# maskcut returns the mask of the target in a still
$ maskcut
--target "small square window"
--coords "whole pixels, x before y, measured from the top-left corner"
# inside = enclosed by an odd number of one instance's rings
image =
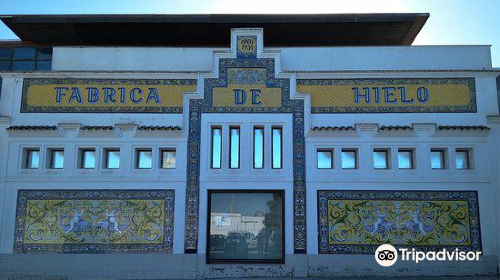
[[[317,168],[320,169],[332,169],[333,167],[333,150],[331,149],[318,149],[317,152]]]
[[[163,149],[160,151],[161,157],[160,167],[163,169],[171,169],[176,168],[176,150],[174,149]]]
[[[355,149],[342,149],[341,153],[342,169],[357,169],[358,165],[357,160],[357,150]]]
[[[104,150],[105,164],[105,168],[108,169],[118,169],[120,166],[120,150],[118,149],[106,149]]]
[[[413,169],[414,167],[414,159],[413,155],[414,151],[411,149],[399,149],[398,152],[398,165],[399,169]]]
[[[51,48],[38,48],[37,50],[36,48],[37,54],[37,59],[52,59],[53,49]]]
[[[35,69],[35,61],[33,60],[28,60],[30,61],[24,60],[17,60],[19,61],[14,60],[13,62],[12,60],[12,70],[15,71],[30,71]]]
[[[80,161],[79,162],[79,167],[83,169],[92,169],[96,167],[96,154],[95,149],[80,149],[79,152]]]
[[[37,169],[39,168],[40,156],[40,150],[38,149],[34,149],[28,148],[30,149],[25,149],[25,161],[24,168],[29,169]]]
[[[137,149],[136,152],[136,168],[139,169],[151,169],[152,167],[152,150],[150,149]]]
[[[13,48],[13,58],[16,59],[35,59],[36,50],[34,48],[26,47],[17,47]]]
[[[62,149],[49,149],[50,164],[49,167],[51,169],[62,169],[64,166],[64,150]]]
[[[444,149],[431,149],[430,154],[431,165],[431,169],[445,169],[445,154],[446,154]]]
[[[0,60],[0,71],[8,71],[10,70],[10,66],[11,62],[10,60]]]
[[[471,169],[471,154],[472,154],[470,149],[456,149],[456,169],[460,170],[464,170]]]
[[[374,149],[373,152],[373,163],[374,169],[389,169],[389,149]]]
[[[51,70],[52,62],[51,60],[40,60],[36,62],[36,70]]]
[[[9,47],[0,47],[0,59],[10,59],[11,57],[11,48]]]

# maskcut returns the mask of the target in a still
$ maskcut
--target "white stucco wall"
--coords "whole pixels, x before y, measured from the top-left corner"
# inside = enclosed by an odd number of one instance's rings
[[[332,47],[298,48],[270,48],[265,50],[272,52],[281,52],[282,64],[282,70],[286,72],[307,71],[318,72],[322,71],[385,70],[465,70],[483,70],[492,68],[490,50],[490,46],[391,46],[389,47]],[[213,64],[213,51],[224,51],[224,49],[196,48],[165,48],[115,47],[55,47],[53,57],[53,70],[76,71],[138,71],[211,72]]]
[[[309,102],[305,102],[307,190],[307,255],[318,258],[318,263],[339,260],[336,256],[318,255],[317,224],[317,189],[386,190],[477,190],[479,194],[483,251],[495,262],[500,254],[498,213],[500,213],[497,201],[499,176],[498,149],[492,149],[500,142],[498,126],[487,122],[487,116],[499,114],[495,77],[497,73],[482,70],[492,70],[488,46],[415,46],[411,47],[299,48],[268,49],[268,56],[278,55],[281,65],[280,69],[293,79],[300,78],[421,78],[474,77],[476,82],[477,113],[417,114],[310,114]],[[166,188],[175,190],[174,255],[182,255],[184,251],[185,202],[188,118],[186,102],[183,114],[31,114],[19,112],[21,99],[23,78],[34,77],[108,78],[157,78],[198,79],[198,96],[203,95],[203,77],[215,72],[214,51],[221,51],[227,54],[230,49],[186,48],[128,48],[54,47],[53,72],[7,73],[0,74],[4,78],[0,103],[0,130],[0,175],[0,253],[11,254],[13,245],[17,190],[25,188],[36,189],[59,189],[72,188],[119,189]],[[204,114],[202,118],[198,254],[198,271],[205,271],[204,255],[206,247],[207,189],[279,189],[285,191],[285,233],[287,261],[283,266],[290,272],[289,265],[307,266],[307,257],[304,265],[300,256],[288,256],[293,253],[293,234],[292,123],[290,115],[272,114]],[[265,125],[267,129],[275,123],[284,126],[284,168],[280,170],[265,169],[258,173],[251,168],[251,128],[253,124]],[[222,125],[226,130],[229,125],[242,126],[241,165],[240,170],[210,170],[209,165],[209,128],[211,124]],[[92,146],[101,152],[106,147],[121,147],[121,169],[111,171],[100,168],[90,171],[76,169],[77,148],[82,146]],[[65,169],[56,171],[43,167],[38,170],[22,170],[20,161],[22,147],[39,146],[43,155],[51,147],[65,147]],[[177,168],[173,170],[138,170],[133,167],[133,153],[135,147],[153,147],[156,162],[159,147],[177,147]],[[68,128],[67,123],[80,123],[84,125],[110,125],[125,124],[166,126],[171,125],[182,126],[183,131],[158,134],[140,134],[133,129],[91,134]],[[385,171],[375,171],[371,166],[371,151],[375,146],[392,148],[393,169]],[[397,170],[395,150],[400,146],[417,148],[417,169],[408,171]],[[473,147],[474,169],[465,171],[453,169],[455,147]],[[339,152],[342,147],[359,148],[359,170],[346,171],[339,168]],[[429,151],[431,147],[448,148],[450,168],[443,170],[430,170],[429,165]],[[334,170],[316,170],[315,151],[318,147],[334,148],[336,152]],[[59,130],[53,134],[32,132],[6,133],[5,128],[11,125],[59,125]],[[434,125],[487,125],[493,128],[490,132],[464,131],[435,134]],[[376,125],[369,129],[359,129],[364,122],[382,125],[416,125],[413,132],[376,133]],[[349,126],[358,124],[356,131],[347,133],[324,133],[310,132],[310,128],[316,126]],[[366,258],[353,256],[348,261],[361,265],[366,262]],[[225,140],[223,150],[227,153],[228,148]],[[291,96],[297,96],[292,85]],[[269,163],[269,152],[265,160]]]

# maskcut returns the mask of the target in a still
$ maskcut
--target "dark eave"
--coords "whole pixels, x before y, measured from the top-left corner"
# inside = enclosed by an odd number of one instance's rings
[[[264,28],[264,42],[266,46],[275,47],[322,46],[360,46],[411,45],[430,15],[426,13],[412,13],[410,14],[309,14],[217,14],[163,15],[10,15],[0,16],[1,20],[23,41],[30,44],[58,46],[164,46],[187,47],[228,47],[230,43],[230,28]]]

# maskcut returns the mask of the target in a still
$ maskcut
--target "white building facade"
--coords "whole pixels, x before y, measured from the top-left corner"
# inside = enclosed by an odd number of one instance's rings
[[[232,28],[228,47],[68,46],[53,46],[52,71],[3,71],[0,105],[0,173],[0,273],[9,276],[136,278],[194,278],[276,276],[299,277],[398,275],[405,276],[497,275],[500,250],[499,211],[500,125],[497,77],[500,72],[492,67],[489,46],[348,46],[266,47],[265,28]],[[375,248],[384,243],[425,251],[450,250],[482,252],[480,261],[427,261],[419,263],[399,261],[392,267],[380,267],[374,259]]]

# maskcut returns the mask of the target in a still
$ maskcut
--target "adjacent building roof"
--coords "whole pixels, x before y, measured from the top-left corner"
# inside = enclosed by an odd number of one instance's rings
[[[230,43],[230,28],[264,28],[264,41],[266,46],[363,46],[386,45],[411,45],[429,16],[426,12],[403,14],[276,14],[199,14],[177,15],[5,15],[0,18],[22,41],[32,44],[58,46],[129,46],[228,47]]]

